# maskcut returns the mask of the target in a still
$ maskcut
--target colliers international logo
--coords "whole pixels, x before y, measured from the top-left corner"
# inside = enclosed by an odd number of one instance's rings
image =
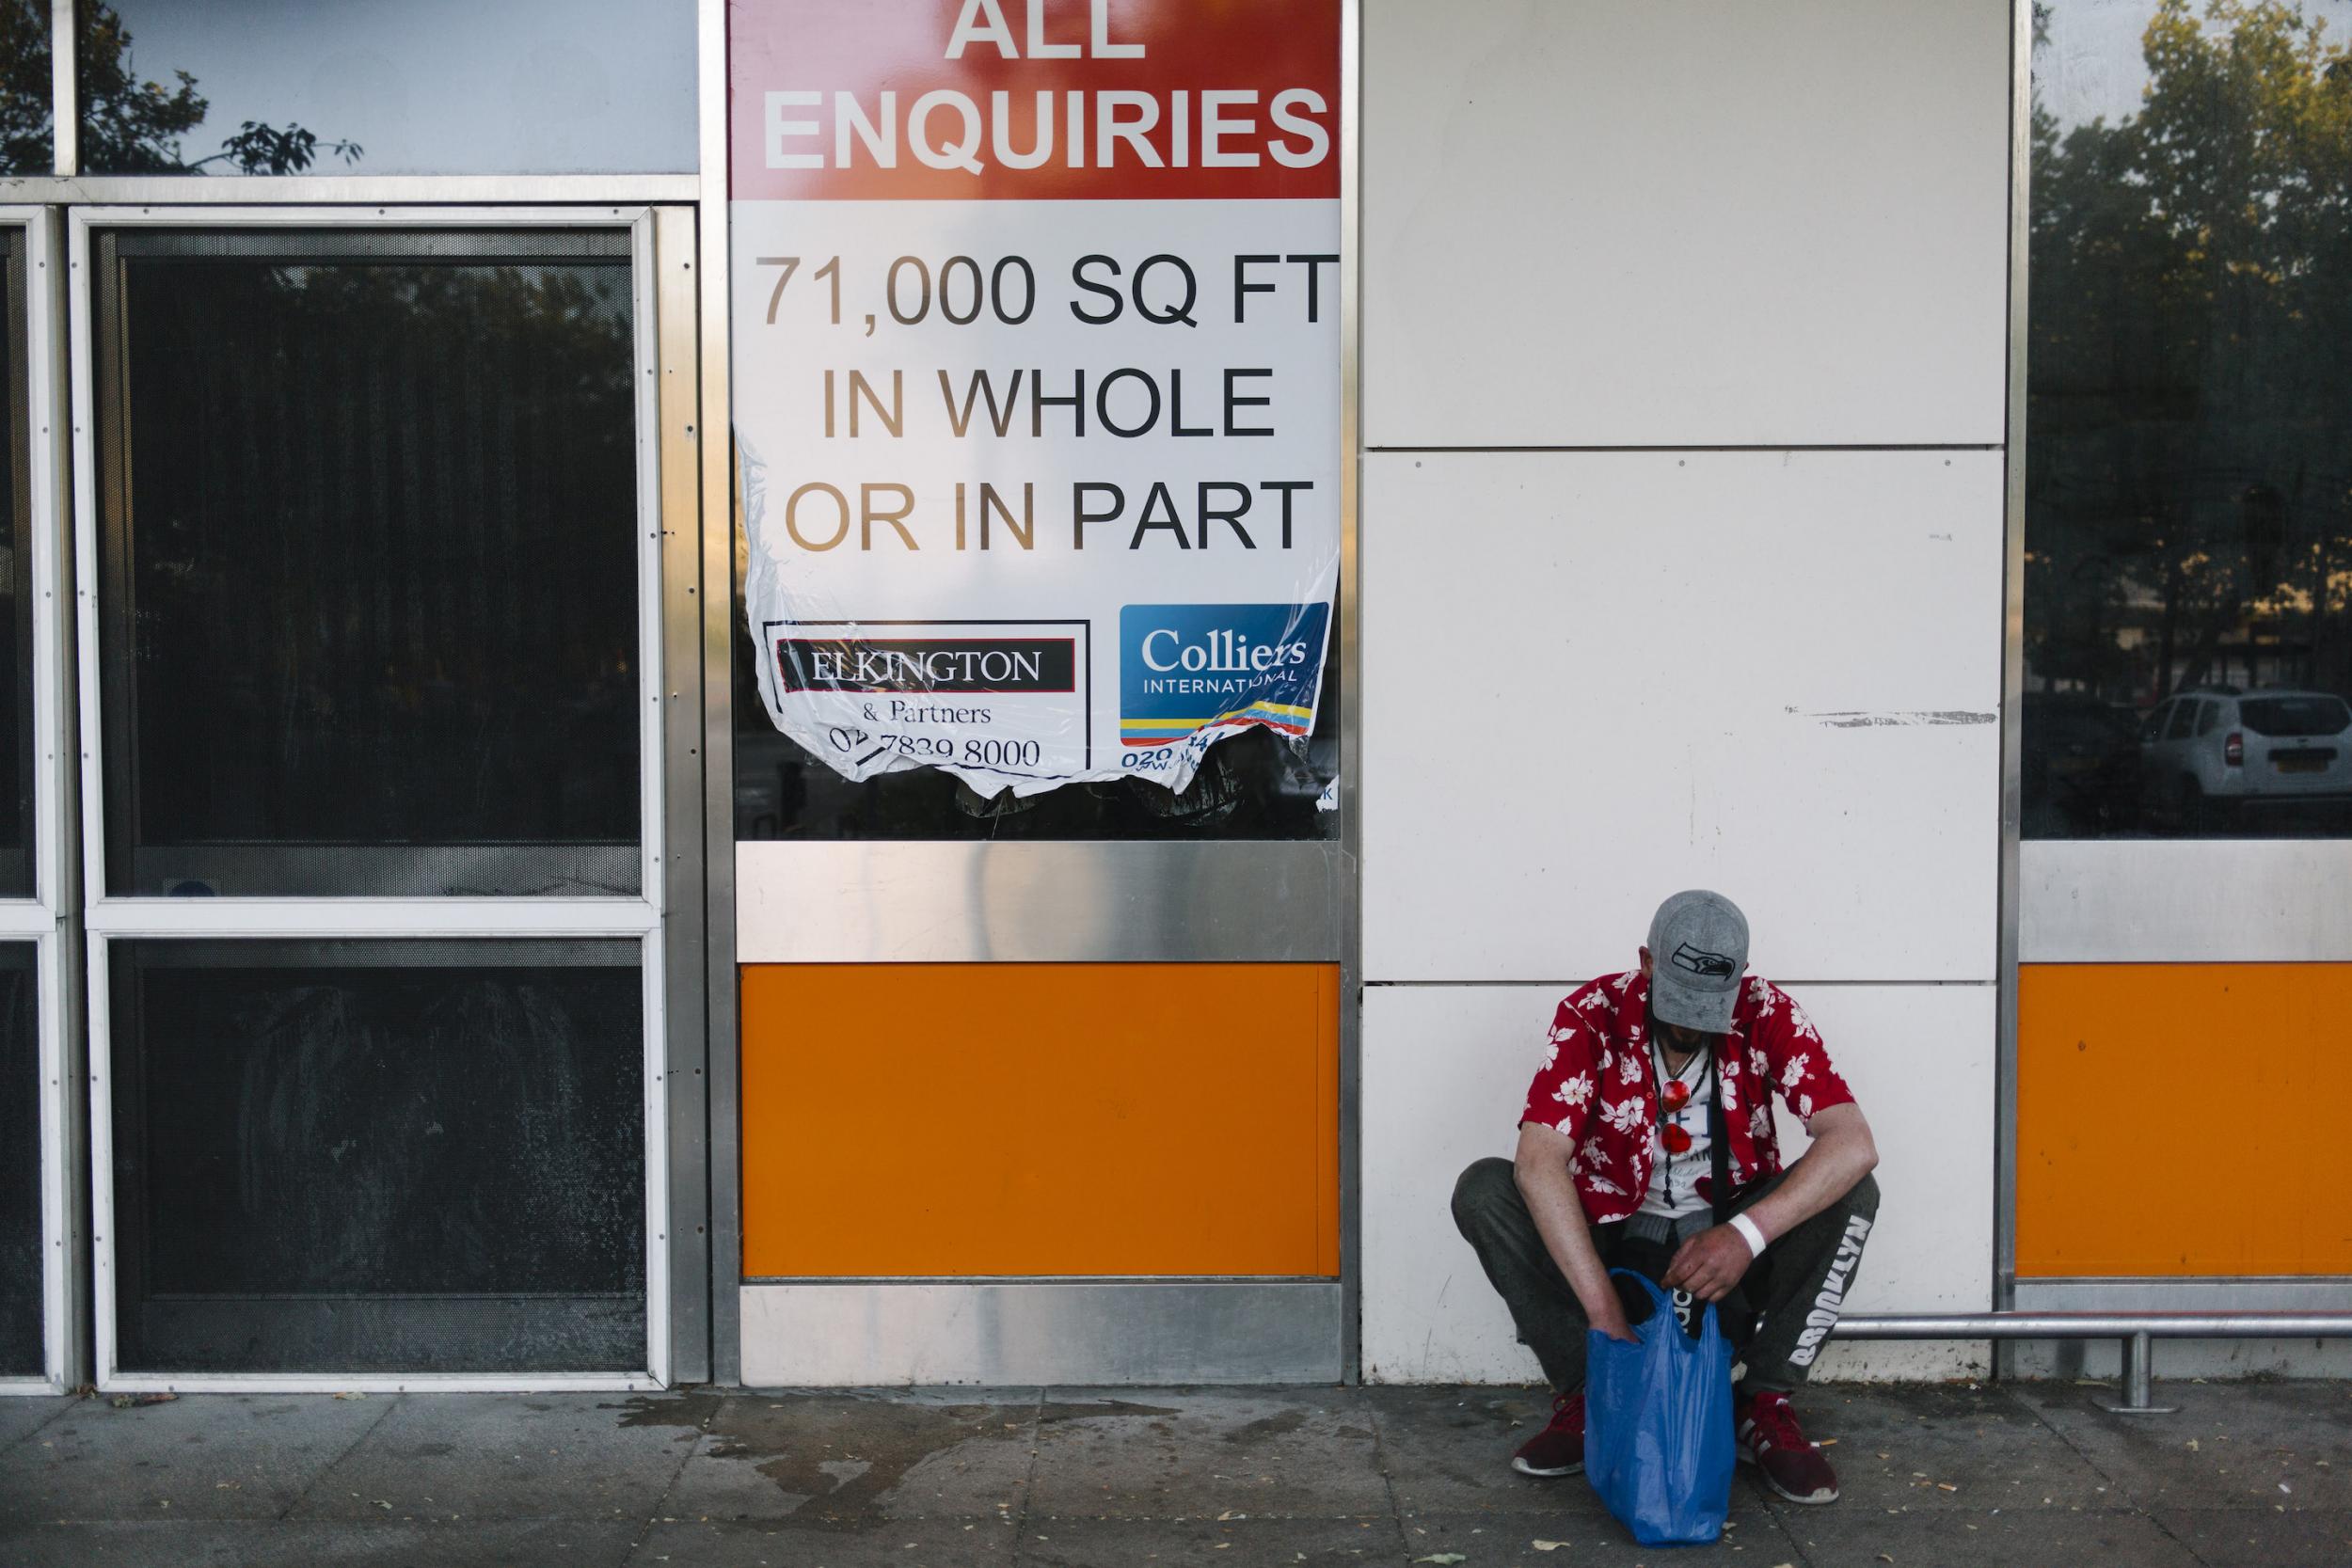
[[[1311,727],[1329,607],[1320,604],[1128,605],[1120,610],[1120,735],[1125,747],[1161,747],[1215,725],[1252,724],[1303,736]]]

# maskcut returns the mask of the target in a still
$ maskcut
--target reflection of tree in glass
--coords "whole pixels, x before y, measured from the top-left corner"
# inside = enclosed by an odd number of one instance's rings
[[[48,38],[49,6],[42,0],[0,0],[0,175],[47,174],[52,170],[52,67]]]
[[[93,3],[77,8],[77,84],[81,111],[82,167],[106,174],[192,173],[217,163],[243,174],[294,175],[310,167],[322,145],[347,163],[358,163],[364,150],[347,139],[322,143],[314,133],[291,122],[282,129],[248,119],[222,142],[220,151],[192,159],[184,157],[180,139],[202,124],[208,106],[188,71],[173,71],[176,86],[140,80],[131,57],[132,36],[110,6]],[[51,8],[44,0],[0,0],[0,174],[46,174],[52,170],[52,71],[49,34]]]
[[[175,785],[141,794],[142,841],[627,842],[637,837],[634,416],[629,271],[625,261],[521,265],[136,260],[128,264],[128,427],[139,515],[136,578],[141,766]]]
[[[2066,131],[2037,103],[2032,122],[2027,655],[2037,678],[2141,705],[2198,681],[2287,682],[2352,690],[2352,50],[2323,38],[2325,24],[2279,0],[2214,0],[2199,17],[2186,0],[2162,0],[2142,37],[2150,80],[2139,113]]]

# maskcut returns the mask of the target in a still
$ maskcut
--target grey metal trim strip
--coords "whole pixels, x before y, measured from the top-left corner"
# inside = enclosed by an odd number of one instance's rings
[[[755,1385],[856,1386],[923,1384],[1131,1386],[1338,1382],[1343,1292],[1337,1281],[1221,1282],[1024,1281],[747,1283],[740,1291],[745,1336],[744,1381]]]
[[[0,203],[146,206],[402,205],[406,204],[532,206],[587,203],[636,206],[697,201],[701,188],[698,176],[686,175],[243,176],[163,175],[0,178]]]
[[[1222,840],[1199,842],[935,841],[742,843],[736,846],[738,953],[741,963],[1340,961],[1354,858],[1341,843]]]
[[[1337,610],[1342,679],[1337,713],[1341,754],[1340,795],[1341,856],[1334,869],[1333,933],[1339,963],[1341,1310],[1339,1354],[1343,1378],[1351,1385],[1360,1382],[1362,1214],[1361,1080],[1362,946],[1361,894],[1362,807],[1360,560],[1362,369],[1362,160],[1363,0],[1345,0],[1342,17],[1341,161],[1341,562]]]
[[[704,805],[700,573],[700,468],[695,215],[692,208],[673,206],[655,210],[653,258],[658,386],[657,451],[660,500],[664,861],[662,871],[664,1022],[668,1071],[670,1380],[674,1385],[708,1382],[711,1346],[708,1213],[705,925],[702,828]]]
[[[1194,1275],[1039,1274],[1031,1275],[748,1275],[740,1283],[745,1286],[899,1287],[918,1285],[1013,1285],[1145,1286],[1156,1288],[1266,1284],[1293,1288],[1304,1285],[1325,1286],[1333,1282],[1325,1277],[1286,1275]]]
[[[2352,1276],[2218,1276],[2185,1278],[2119,1277],[2028,1278],[2017,1281],[2016,1291],[2020,1310],[2111,1312],[2187,1311],[2223,1315],[2254,1312],[2352,1312]]]
[[[1591,974],[1572,976],[1549,976],[1512,978],[1364,980],[1366,989],[1415,990],[1539,987],[1571,991],[1592,978]],[[1995,984],[1995,978],[1952,979],[1826,978],[1774,974],[1772,982],[1784,988],[1834,989],[1957,989],[1980,988]]]
[[[70,387],[69,271],[64,214],[53,210],[40,215],[39,267],[26,287],[44,295],[43,327],[27,374],[49,377],[49,426],[35,431],[35,462],[49,465],[51,511],[31,520],[48,535],[49,580],[38,584],[56,607],[49,618],[52,680],[35,700],[54,705],[54,752],[47,763],[55,807],[50,816],[55,843],[38,895],[56,917],[56,938],[40,984],[56,988],[62,1101],[59,1148],[46,1157],[61,1159],[66,1198],[63,1386],[89,1384],[95,1377],[89,1151],[90,1083],[85,998],[82,861],[78,849],[81,805],[78,642],[74,614],[76,559],[73,544],[73,473]]]
[[[2313,962],[2352,960],[2352,842],[2342,840],[2034,841],[2021,850],[2019,957],[2027,963],[2217,962]]]
[[[728,302],[726,0],[698,0],[700,326],[699,400],[704,432],[700,490],[701,666],[704,775],[705,1000],[708,1078],[707,1165],[712,1356],[709,1378],[722,1386],[740,1383],[740,1120],[732,727],[733,475]]]
[[[2016,984],[2020,909],[2021,730],[2024,653],[2026,443],[2030,222],[2032,0],[2012,0],[2010,24],[2011,61],[2008,349],[2000,777],[1995,1085],[1994,1099],[1993,1303],[1997,1309],[2012,1307],[2015,1272],[2017,1017]]]
[[[75,617],[77,556],[73,546],[73,473],[70,388],[69,269],[64,214],[54,211],[47,214],[51,330],[47,368],[55,388],[50,436],[55,514],[35,523],[52,530],[56,602],[60,611],[54,619],[56,676],[47,699],[57,705],[56,752],[51,764],[58,806],[55,818],[59,845],[55,860],[56,885],[49,896],[58,915],[57,956],[49,977],[59,987],[67,1112],[62,1153],[68,1177],[67,1386],[93,1383],[96,1371],[93,1328],[92,1232],[88,1120],[90,1113],[84,881],[78,845],[82,816],[80,759],[79,649]]]

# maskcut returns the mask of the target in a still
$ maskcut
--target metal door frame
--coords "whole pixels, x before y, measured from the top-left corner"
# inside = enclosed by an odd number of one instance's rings
[[[678,625],[695,622],[694,431],[692,312],[678,314],[695,244],[686,214],[645,206],[410,207],[80,206],[70,213],[73,500],[80,673],[82,845],[87,904],[96,1384],[103,1389],[221,1391],[651,1389],[667,1385],[680,1363],[691,1377],[707,1363],[707,1318],[700,1312],[705,1193],[672,1169],[673,1126],[701,1123],[701,1039],[691,1008],[678,1041],[668,1027],[679,984],[665,959],[675,945],[691,958],[700,933],[691,929],[699,868],[670,845],[694,842],[671,820],[675,808],[698,809],[684,783],[697,770],[694,689],[667,689]],[[637,377],[640,690],[649,711],[641,729],[642,891],[635,898],[119,898],[105,895],[103,768],[99,724],[97,566],[91,241],[93,230],[152,226],[225,229],[608,228],[631,234]],[[546,1373],[120,1373],[115,1365],[108,946],[116,939],[452,938],[615,938],[640,942],[645,1029],[644,1090],[647,1347],[643,1368]],[[675,907],[689,917],[673,944],[666,911]],[[674,1076],[694,1086],[673,1093]]]
[[[72,863],[59,852],[72,768],[65,753],[72,698],[71,671],[65,666],[56,595],[66,588],[59,539],[62,432],[56,413],[60,354],[56,313],[60,299],[56,227],[49,211],[37,206],[0,206],[0,224],[25,233],[26,384],[29,457],[31,669],[34,696],[35,887],[32,898],[0,900],[0,939],[35,943],[39,1053],[44,1371],[40,1377],[0,1377],[0,1395],[59,1392],[71,1385],[80,1320],[76,1235],[79,1124],[72,1028]]]

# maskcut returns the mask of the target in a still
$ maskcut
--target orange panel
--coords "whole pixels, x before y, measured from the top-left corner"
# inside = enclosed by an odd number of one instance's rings
[[[747,1277],[1065,1275],[1337,1276],[1339,1268],[1338,968],[1292,964],[747,965],[741,970],[743,1268]]]
[[[2025,1276],[2123,1275],[2341,1275],[2352,1273],[2352,1192],[2339,1169],[2344,1142],[2333,1111],[2352,1096],[2352,1053],[2342,1049],[2343,1020],[2352,1015],[2352,964],[2020,965],[2019,990],[2017,1271]]]

